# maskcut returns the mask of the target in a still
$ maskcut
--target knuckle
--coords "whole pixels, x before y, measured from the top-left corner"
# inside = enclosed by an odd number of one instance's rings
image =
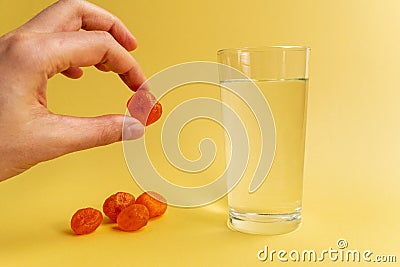
[[[14,50],[18,49],[19,50],[27,47],[29,43],[29,39],[26,33],[14,33],[16,34],[9,35],[7,39],[6,40],[7,45],[9,49],[13,49]]]
[[[61,6],[64,8],[72,10],[75,14],[78,17],[83,15],[85,9],[85,5],[87,4],[85,0],[59,0],[56,4]]]
[[[114,40],[113,36],[108,32],[104,31],[92,31],[97,35],[98,35],[99,39],[100,37],[102,41],[108,43],[113,42]]]
[[[110,28],[111,28],[115,25],[121,23],[122,23],[118,17],[113,14],[109,13],[108,16],[109,14],[110,26],[111,24]]]
[[[57,2],[66,4],[71,5],[76,5],[81,3],[85,1],[83,0],[60,0]]]
[[[6,54],[10,56],[13,60],[15,62],[21,63],[26,62],[26,55],[34,55],[37,48],[35,44],[35,38],[33,38],[32,34],[28,33],[15,33],[7,36],[4,41],[3,45],[5,45]]]

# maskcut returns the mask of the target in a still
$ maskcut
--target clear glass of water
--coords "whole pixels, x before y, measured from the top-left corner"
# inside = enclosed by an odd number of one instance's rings
[[[228,195],[229,215],[229,226],[233,229],[247,233],[271,235],[287,233],[296,229],[301,221],[305,140],[308,74],[308,64],[310,48],[301,46],[280,46],[276,47],[241,48],[237,49],[225,49],[218,51],[218,62],[229,66],[245,74],[249,80],[236,79],[225,67],[220,69],[221,98],[222,102],[234,108],[236,113],[245,125],[248,137],[249,149],[248,163],[240,181]],[[244,95],[254,88],[250,83],[255,83],[261,91],[268,103],[275,125],[275,153],[269,171],[260,187],[254,192],[249,192],[249,185],[254,177],[258,162],[258,157],[263,147],[260,142],[261,133],[250,107],[240,97],[242,91]],[[239,94],[233,94],[221,88],[228,83]],[[223,119],[227,122],[232,121],[223,113]],[[230,178],[228,173],[228,183]]]

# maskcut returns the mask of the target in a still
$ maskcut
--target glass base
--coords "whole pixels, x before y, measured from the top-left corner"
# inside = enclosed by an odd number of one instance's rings
[[[275,235],[287,233],[293,231],[299,227],[301,220],[301,210],[293,213],[285,214],[269,214],[247,213],[240,212],[233,210],[235,209],[229,208],[229,220],[228,225],[231,229],[239,231],[244,233],[266,235]]]

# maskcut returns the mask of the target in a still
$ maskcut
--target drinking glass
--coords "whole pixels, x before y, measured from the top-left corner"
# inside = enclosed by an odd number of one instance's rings
[[[303,176],[305,144],[307,96],[308,84],[308,64],[310,48],[302,46],[278,46],[274,47],[261,47],[218,50],[218,62],[240,71],[249,79],[237,79],[228,68],[220,68],[219,72],[221,88],[221,99],[224,104],[233,108],[246,128],[248,140],[242,140],[249,142],[249,153],[247,166],[240,180],[228,195],[229,215],[228,225],[233,229],[247,233],[271,235],[287,233],[296,229],[301,221]],[[254,84],[258,87],[269,106],[275,126],[275,151],[262,145],[262,133],[252,110],[243,99],[251,97],[249,90],[254,90]],[[258,158],[263,149],[269,149],[268,153],[274,153],[272,163],[262,183],[255,192],[250,192],[249,185],[255,177],[259,162]],[[223,113],[223,123],[232,123],[229,113]],[[235,94],[222,88],[228,85],[235,90]],[[228,184],[232,174],[228,173],[227,178]],[[269,114],[256,114],[261,117]],[[234,152],[236,147],[230,147]]]

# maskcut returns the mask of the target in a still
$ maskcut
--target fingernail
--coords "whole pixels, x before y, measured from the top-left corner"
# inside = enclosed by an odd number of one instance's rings
[[[126,117],[124,123],[123,140],[131,140],[140,138],[144,133],[144,126],[137,120],[131,117]]]

